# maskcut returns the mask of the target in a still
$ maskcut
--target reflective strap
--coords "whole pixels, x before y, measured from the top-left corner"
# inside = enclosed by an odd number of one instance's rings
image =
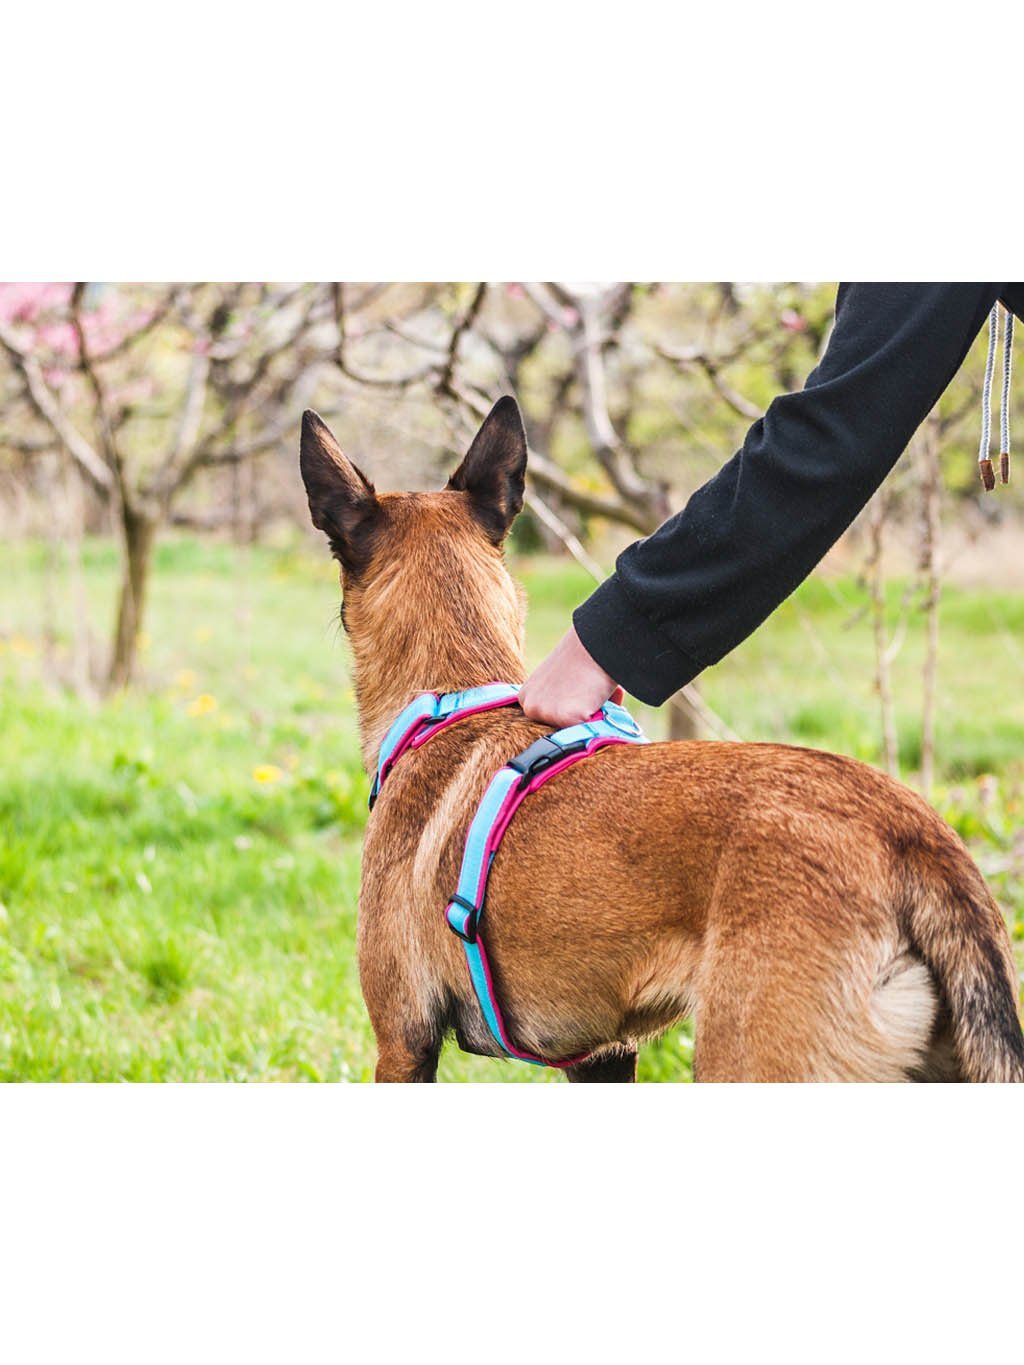
[[[593,720],[559,730],[546,738],[553,751],[545,766],[535,773],[505,766],[492,777],[469,827],[456,892],[445,913],[448,925],[462,940],[473,988],[485,1022],[494,1038],[507,1055],[533,1064],[564,1068],[580,1062],[587,1054],[554,1062],[515,1047],[508,1038],[493,983],[480,928],[490,870],[499,845],[515,811],[527,795],[564,768],[594,752],[615,743],[648,744],[635,720],[622,708],[609,702]]]
[[[413,736],[425,722],[437,714],[440,698],[436,693],[428,692],[420,694],[403,709],[386,733],[379,752],[377,769],[369,797],[369,804],[371,808],[391,767],[407,746]]]
[[[444,719],[459,711],[460,716],[497,705],[510,703],[518,698],[519,688],[509,684],[492,683],[458,692],[445,694],[441,697],[437,713],[437,719]]]
[[[416,748],[450,725],[469,716],[518,702],[519,688],[506,684],[490,684],[463,692],[441,696],[438,717],[427,725],[411,739],[410,747]],[[449,704],[451,698],[463,698],[462,705]]]
[[[504,766],[494,775],[479,805],[468,830],[456,893],[462,900],[478,910],[482,907],[490,858],[488,843],[492,832],[502,814],[504,805],[521,780],[521,774]],[[453,900],[445,913],[450,926],[459,936],[464,936],[471,911]]]
[[[398,760],[409,747],[418,747],[451,722],[477,712],[512,703],[518,699],[518,687],[508,684],[492,683],[454,693],[440,694],[433,692],[422,692],[406,706],[389,728],[380,747],[376,772],[367,803],[372,809],[383,783]]]

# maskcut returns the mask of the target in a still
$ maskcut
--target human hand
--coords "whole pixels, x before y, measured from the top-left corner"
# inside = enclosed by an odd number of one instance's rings
[[[560,728],[588,720],[608,699],[621,704],[624,692],[615,682],[592,658],[579,639],[573,627],[566,634],[554,649],[530,675],[520,690],[520,704],[525,716]]]

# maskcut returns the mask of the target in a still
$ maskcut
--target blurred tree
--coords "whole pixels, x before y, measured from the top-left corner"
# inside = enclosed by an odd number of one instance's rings
[[[0,345],[9,365],[2,406],[2,446],[29,456],[55,449],[71,462],[113,517],[122,545],[122,568],[115,624],[104,683],[108,692],[126,686],[135,670],[154,543],[161,528],[173,517],[182,494],[202,470],[249,461],[280,443],[315,380],[316,351],[310,342],[325,300],[313,285],[204,285],[109,287],[79,285],[5,286],[0,292]]]
[[[391,486],[423,486],[443,470],[437,447],[460,451],[498,395],[513,391],[523,406],[531,452],[523,529],[550,549],[566,549],[599,580],[625,541],[651,532],[729,458],[775,395],[803,384],[825,346],[836,292],[833,284],[669,283],[379,283],[0,286],[0,489],[8,524],[45,532],[52,571],[63,556],[73,608],[71,678],[80,689],[92,672],[107,689],[123,686],[133,674],[154,542],[165,525],[229,531],[244,543],[269,519],[305,522],[293,453],[299,413],[310,402],[335,419]],[[882,679],[906,632],[886,627],[882,540],[913,539],[929,626],[928,716],[934,711],[938,603],[944,566],[937,550],[940,500],[956,498],[978,531],[1020,510],[1018,492],[981,504],[974,463],[981,355],[975,351],[936,409],[920,479],[904,460],[853,533],[864,537]],[[92,530],[113,527],[120,539],[122,574],[112,641],[102,669],[93,662],[76,547],[86,522]],[[692,733],[697,721],[722,738],[733,735],[691,686],[673,701],[672,733]],[[46,620],[40,633],[46,657],[55,656],[55,633]],[[51,571],[44,616],[53,612],[59,584]],[[887,750],[894,763],[897,739],[889,717]],[[909,592],[900,611],[915,609]]]
[[[799,286],[771,289],[727,285],[551,284],[400,286],[391,294],[382,286],[333,285],[337,340],[335,360],[344,380],[372,389],[430,394],[449,411],[455,443],[465,442],[500,393],[515,392],[524,406],[530,445],[527,505],[547,535],[556,538],[599,579],[606,575],[582,544],[589,527],[598,520],[644,535],[656,529],[698,483],[732,453],[743,433],[737,424],[759,417],[772,392],[800,381],[813,364],[831,317],[831,291]],[[676,738],[691,736],[701,722],[720,735],[731,735],[690,685],[673,702],[670,731]],[[758,375],[758,400],[741,395],[738,383]]]

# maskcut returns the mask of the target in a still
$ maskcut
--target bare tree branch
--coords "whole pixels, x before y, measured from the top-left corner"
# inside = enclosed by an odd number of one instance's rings
[[[638,473],[633,455],[615,429],[608,407],[605,350],[609,340],[608,321],[629,302],[629,287],[614,287],[597,295],[574,294],[565,286],[552,283],[546,285],[523,283],[524,291],[549,320],[567,333],[571,343],[585,429],[595,455],[621,499],[635,506],[640,515],[640,528],[647,534],[664,521],[669,512],[664,486],[645,479]]]
[[[647,534],[651,528],[646,520],[635,508],[593,492],[578,488],[554,461],[531,446],[528,453],[527,476],[542,486],[558,493],[567,502],[581,512],[607,518],[617,523],[627,525],[643,534]],[[487,415],[490,405],[486,397],[474,395],[466,390],[453,389],[452,396],[479,421]]]
[[[110,471],[99,454],[64,415],[54,394],[46,383],[37,360],[29,353],[23,350],[15,333],[6,324],[0,323],[0,344],[24,382],[26,392],[33,408],[71,455],[101,494],[107,495],[115,484]]]
[[[123,464],[115,435],[115,428],[107,396],[91,357],[82,318],[82,307],[86,285],[78,281],[73,287],[70,306],[71,323],[77,337],[79,353],[79,367],[94,395],[96,419],[100,433],[102,453],[106,464],[113,474],[121,497],[126,506],[131,503],[130,490],[126,483]]]
[[[746,420],[753,421],[763,416],[763,410],[735,390],[722,376],[719,361],[700,349],[675,350],[660,345],[656,351],[661,357],[682,369],[698,369],[705,374],[718,394],[734,412]]]
[[[404,374],[385,377],[370,375],[353,368],[348,356],[347,315],[345,301],[345,283],[338,282],[331,285],[334,304],[334,314],[338,332],[335,361],[340,371],[355,382],[371,387],[394,389],[401,389],[428,379],[436,372],[436,364],[428,363]]]
[[[450,396],[452,392],[451,386],[458,357],[459,348],[466,331],[474,325],[487,292],[487,283],[479,283],[472,299],[453,328],[444,367],[437,381],[436,387],[438,392]]]

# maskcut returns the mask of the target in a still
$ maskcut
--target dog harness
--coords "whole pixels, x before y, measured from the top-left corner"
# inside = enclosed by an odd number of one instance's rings
[[[518,1048],[508,1039],[480,930],[490,870],[502,838],[521,802],[546,781],[576,761],[612,744],[645,744],[650,742],[624,707],[608,702],[587,721],[542,736],[505,764],[493,775],[468,829],[457,887],[446,908],[446,923],[462,942],[475,995],[490,1032],[506,1055],[534,1064],[564,1069],[583,1061],[588,1054],[551,1061]],[[518,703],[518,687],[496,683],[444,695],[429,691],[417,696],[399,715],[383,740],[369,802],[371,810],[388,775],[404,752],[418,748],[447,726],[467,716]]]

